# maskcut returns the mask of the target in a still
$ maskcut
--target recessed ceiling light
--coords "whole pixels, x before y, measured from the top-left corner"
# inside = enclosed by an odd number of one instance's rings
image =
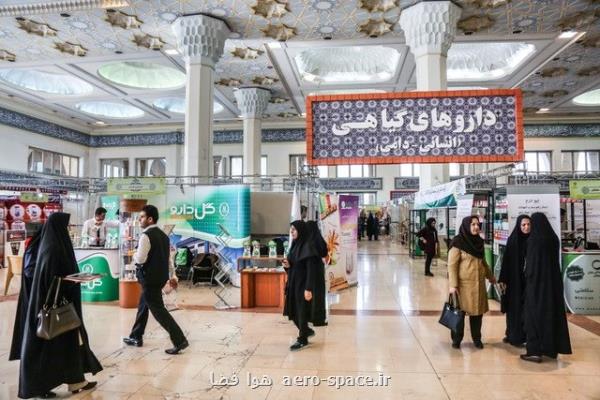
[[[157,99],[153,102],[153,106],[162,110],[174,113],[185,114],[185,99],[181,97],[166,97]],[[224,109],[223,105],[215,101],[213,103],[213,114],[217,114],[223,111]]]
[[[102,121],[96,121],[95,124],[98,125],[104,125],[106,124]]]
[[[548,108],[541,108],[536,112],[539,113],[545,113],[551,110]]]
[[[20,69],[4,69],[0,71],[0,80],[13,85],[24,89],[56,95],[75,96],[88,94],[93,92],[93,87],[88,83],[81,79],[68,74],[62,74],[40,70]]]
[[[98,74],[105,79],[122,86],[141,89],[170,89],[182,87],[185,83],[186,79],[186,75],[177,69],[163,65],[155,63],[132,61],[124,61],[105,64],[98,69]]]
[[[83,102],[76,104],[76,108],[85,113],[96,116],[117,119],[122,119],[139,118],[145,115],[143,110],[128,104],[122,103],[103,101],[90,101],[88,102]]]
[[[596,89],[584,93],[577,96],[572,100],[574,104],[581,106],[600,106],[600,89]]]
[[[179,53],[177,49],[168,49],[164,51],[166,52],[165,53],[169,55],[178,55]]]
[[[579,33],[576,31],[565,31],[567,32],[563,32],[557,37],[560,39],[571,39],[577,35]]]

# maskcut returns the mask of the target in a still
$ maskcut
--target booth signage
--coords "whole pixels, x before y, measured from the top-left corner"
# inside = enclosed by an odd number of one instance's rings
[[[338,265],[343,267],[348,285],[353,285],[358,282],[357,273],[357,258],[358,236],[359,199],[357,195],[339,195],[339,210],[341,241],[341,254],[345,260]]]
[[[561,238],[560,219],[560,202],[559,187],[554,185],[552,186],[545,186],[507,186],[507,198],[509,225],[508,231],[512,232],[516,224],[517,219],[519,215],[527,215],[531,216],[533,213],[540,212],[545,214],[557,236]]]
[[[107,191],[110,194],[118,194],[126,196],[130,196],[130,198],[136,198],[136,196],[147,196],[164,194],[166,186],[165,183],[165,178],[161,177],[149,177],[139,178],[136,177],[132,178],[108,178]]]
[[[571,198],[580,199],[600,199],[600,180],[572,180],[569,182],[570,196]]]
[[[114,252],[106,253],[99,252],[87,255],[77,261],[79,270],[82,272],[93,274],[101,274],[103,278],[87,282],[81,284],[81,299],[85,302],[94,302],[113,301],[119,299],[119,278],[113,276],[109,264],[118,265],[117,251]]]
[[[249,239],[250,233],[250,190],[248,186],[242,185],[220,185],[218,186],[199,186],[188,188],[182,193],[179,187],[169,188],[167,196],[167,208],[161,214],[161,220],[165,221],[164,224],[171,224],[175,225],[173,232],[184,237],[193,237],[209,241],[214,243],[218,243],[217,237],[223,234],[222,226],[230,238],[229,246],[235,248],[242,248],[245,240]]]
[[[369,94],[307,97],[307,160],[310,165],[367,164],[466,162],[497,162],[522,161],[524,153],[523,140],[524,135],[521,92],[519,88],[491,90],[421,92]]]
[[[472,194],[458,196],[457,203],[455,222],[455,234],[458,234],[462,223],[462,220],[467,217],[472,215],[474,195]]]
[[[564,253],[562,262],[563,268],[564,295],[566,304],[569,311],[575,314],[600,315],[600,253]]]
[[[48,202],[49,198],[47,193],[45,193],[24,192],[20,196],[20,202],[35,203],[44,203]]]
[[[458,195],[466,194],[466,182],[464,178],[457,180],[444,184],[435,186],[415,193],[414,209],[426,209],[457,206],[456,199]]]

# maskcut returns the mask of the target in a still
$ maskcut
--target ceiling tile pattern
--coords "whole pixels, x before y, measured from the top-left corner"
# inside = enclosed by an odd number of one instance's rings
[[[403,43],[403,34],[398,22],[402,10],[418,1],[411,0],[191,0],[128,0],[129,6],[120,8],[116,11],[97,9],[70,11],[68,18],[57,14],[26,15],[22,17],[55,30],[57,35],[45,37],[22,30],[16,17],[0,17],[0,48],[7,57],[0,58],[0,68],[26,65],[43,62],[53,63],[57,58],[76,64],[90,58],[109,57],[114,60],[125,59],[127,55],[153,51],[151,41],[166,50],[175,48],[175,40],[170,25],[180,14],[204,12],[227,20],[232,32],[223,56],[216,67],[215,81],[232,78],[240,80],[242,85],[254,85],[265,82],[263,78],[274,78],[275,82],[263,86],[272,90],[272,95],[289,101],[269,104],[266,114],[273,118],[280,116],[297,116],[301,109],[288,99],[293,95],[286,90],[285,77],[278,75],[267,54],[264,43],[276,41],[264,35],[269,26],[285,26],[294,30],[289,43],[328,39],[338,40],[363,39],[374,33],[385,39],[391,38]],[[475,1],[458,1],[463,7],[462,20],[481,18],[490,23],[481,25],[475,32],[459,31],[457,41],[463,37],[489,39],[507,38],[518,39],[520,35],[557,33],[565,27],[588,32],[584,39],[600,34],[600,4],[592,0],[551,0]],[[527,109],[545,108],[568,109],[577,112],[590,112],[590,107],[573,107],[570,99],[579,93],[596,88],[600,81],[600,48],[573,44],[541,69],[551,69],[549,76],[533,75],[520,85],[527,93],[524,104]],[[234,105],[233,87],[217,85],[216,89]],[[370,21],[383,21],[389,30],[363,29]],[[74,50],[64,52],[66,42]],[[371,39],[374,45],[380,39]],[[243,51],[248,48],[256,51]]]

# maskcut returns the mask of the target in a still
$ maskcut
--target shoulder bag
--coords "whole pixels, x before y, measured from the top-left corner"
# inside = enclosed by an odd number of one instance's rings
[[[60,288],[62,280],[60,277],[55,277],[52,282],[47,294],[45,302],[38,314],[38,321],[36,334],[40,339],[50,340],[64,333],[75,329],[81,326],[81,321],[72,303],[67,301],[64,297],[59,303]],[[52,305],[50,305],[50,299],[56,282],[56,288],[54,292],[54,300]]]
[[[451,330],[455,331],[461,321],[463,321],[465,316],[465,312],[461,310],[459,304],[458,300],[458,296],[455,294],[449,296],[448,301],[444,305],[439,321],[439,323]]]

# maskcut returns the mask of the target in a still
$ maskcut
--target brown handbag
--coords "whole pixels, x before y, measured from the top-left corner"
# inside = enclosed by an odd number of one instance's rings
[[[62,280],[60,277],[55,277],[52,282],[47,294],[45,302],[38,314],[38,320],[36,334],[41,339],[50,340],[64,333],[75,329],[81,326],[81,321],[72,303],[67,301],[64,297],[58,302],[60,292],[60,288]],[[50,298],[55,282],[57,282],[54,294],[54,301],[52,305],[49,304]]]

